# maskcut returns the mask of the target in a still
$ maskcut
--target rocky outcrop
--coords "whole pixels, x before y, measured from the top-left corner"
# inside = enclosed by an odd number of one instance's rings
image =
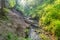
[[[25,22],[22,15],[18,12],[15,10],[11,11],[13,10],[9,10],[8,15],[7,13],[8,20],[0,20],[0,34],[5,36],[9,33],[11,32],[11,33],[15,34],[20,37],[25,37],[25,31],[26,27],[30,26],[26,23]],[[5,37],[4,37],[1,39],[0,40],[5,39]],[[0,38],[2,37],[1,35]]]

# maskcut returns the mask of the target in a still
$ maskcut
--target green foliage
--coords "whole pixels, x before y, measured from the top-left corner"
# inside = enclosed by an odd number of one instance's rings
[[[44,34],[40,34],[40,36],[42,39],[43,40],[50,40],[49,37]]]
[[[40,10],[44,10],[44,12],[40,12],[40,14],[42,14],[41,18],[40,19],[39,21],[40,24],[39,25],[42,26],[43,29],[51,33],[50,34],[56,35],[55,36],[60,37],[60,3],[59,0],[56,0],[54,1],[54,4],[49,4],[47,6],[44,6],[44,8]],[[42,13],[43,13],[43,14]],[[42,26],[43,25],[43,26]]]
[[[7,37],[5,38],[8,40],[18,40],[18,37],[11,33],[8,33]]]
[[[4,12],[0,12],[4,15],[0,15],[0,19],[4,20],[8,20],[7,13],[10,11],[6,8],[2,8],[4,9],[2,11]]]
[[[5,8],[4,7],[4,12],[7,13],[10,11],[9,9]]]
[[[58,37],[60,37],[60,21],[57,21],[55,25],[56,25],[56,31],[55,32]]]
[[[14,7],[16,3],[15,0],[9,0],[9,3],[10,7]]]
[[[16,0],[6,0],[6,6],[9,8],[11,8],[15,6],[16,4]]]
[[[30,40],[32,39],[28,38],[19,37],[15,34],[9,32],[7,35],[6,40]]]

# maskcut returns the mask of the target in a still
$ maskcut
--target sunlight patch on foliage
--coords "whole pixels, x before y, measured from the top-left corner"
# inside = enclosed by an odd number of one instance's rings
[[[9,5],[10,7],[14,7],[16,3],[15,0],[9,0]]]

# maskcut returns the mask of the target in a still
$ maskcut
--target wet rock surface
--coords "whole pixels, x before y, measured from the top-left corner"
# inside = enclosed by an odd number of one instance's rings
[[[35,29],[31,27],[29,34],[29,38],[31,38],[31,40],[41,40],[38,35],[38,34],[35,30]]]
[[[37,34],[36,30],[38,27],[38,22],[35,20],[30,19],[30,17],[26,18],[25,17],[25,22],[29,24],[30,24],[29,33],[28,32],[28,37],[32,39],[30,40],[41,40],[41,37],[40,39],[38,32]]]

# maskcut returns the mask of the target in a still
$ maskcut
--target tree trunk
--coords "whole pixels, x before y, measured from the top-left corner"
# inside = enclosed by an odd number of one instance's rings
[[[5,6],[5,0],[1,0],[1,11],[0,16],[5,16],[4,10]]]

